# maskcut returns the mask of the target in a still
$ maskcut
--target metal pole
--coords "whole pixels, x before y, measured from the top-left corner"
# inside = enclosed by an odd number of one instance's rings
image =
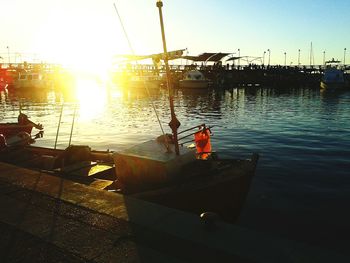
[[[344,56],[343,63],[345,67],[346,61],[345,62],[346,55],[346,50],[348,49],[344,48]]]
[[[269,52],[268,65],[270,65],[270,51],[271,53],[270,49],[266,50]]]
[[[54,149],[56,149],[57,143],[59,132],[61,121],[63,110],[64,104],[62,103],[60,114],[59,119],[58,125],[57,129],[55,142]]]
[[[284,66],[286,66],[286,52],[284,52]]]
[[[75,120],[77,105],[76,103],[74,109],[72,124],[71,127],[70,137],[68,146],[72,145],[71,144],[71,142],[73,131]]]
[[[313,64],[312,63],[312,55],[313,51],[312,47],[312,43],[311,41],[310,52],[310,68]]]
[[[173,94],[173,90],[171,86],[170,77],[170,71],[168,61],[168,56],[166,43],[164,25],[162,12],[162,8],[163,4],[161,0],[158,0],[156,4],[157,8],[158,6],[160,22],[162,38],[164,55],[164,61],[166,68],[167,84],[169,95],[169,99],[171,114],[171,120],[169,124],[170,128],[172,129],[173,137],[174,137],[175,151],[176,155],[179,155],[179,149],[177,131],[178,128],[181,124],[176,117],[174,109]]]
[[[264,51],[263,56],[263,66],[265,63],[265,57],[266,51]]]
[[[298,68],[300,65],[300,51],[302,50],[298,49]]]
[[[239,55],[238,62],[238,66],[240,66],[240,49],[238,49],[238,57]]]
[[[325,65],[325,51],[323,51],[323,65]]]
[[[10,57],[10,53],[9,46],[7,46],[8,54],[8,60],[9,66],[11,64]]]

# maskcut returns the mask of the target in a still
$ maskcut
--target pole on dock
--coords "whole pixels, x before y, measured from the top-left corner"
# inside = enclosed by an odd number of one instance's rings
[[[10,55],[10,50],[9,46],[7,46],[8,54],[8,60],[9,66],[11,64]]]
[[[348,49],[344,48],[344,56],[343,63],[345,67],[346,61],[345,62],[346,57],[346,50]]]
[[[263,54],[263,66],[265,63],[265,57],[266,51],[264,51]]]
[[[325,51],[323,51],[323,65],[325,65]]]
[[[162,11],[163,4],[161,0],[158,0],[156,4],[157,8],[158,6],[160,22],[162,38],[163,46],[164,57],[164,61],[166,68],[167,85],[169,94],[169,99],[171,115],[171,120],[169,124],[173,134],[175,147],[175,151],[176,155],[179,155],[179,149],[177,131],[178,128],[181,124],[176,117],[174,109],[173,94],[173,90],[171,86],[170,78],[171,78],[170,74],[170,70],[168,62],[168,56],[166,43],[164,25]]]
[[[240,49],[238,49],[238,68],[240,65]]]

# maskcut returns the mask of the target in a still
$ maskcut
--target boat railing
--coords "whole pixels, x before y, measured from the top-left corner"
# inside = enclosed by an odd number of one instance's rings
[[[184,145],[186,144],[195,142],[195,137],[193,136],[199,132],[204,132],[207,130],[209,131],[210,135],[212,135],[211,128],[215,127],[213,126],[206,126],[206,124],[202,123],[204,124],[197,125],[179,132],[178,133],[179,138],[178,136],[179,145]],[[191,137],[192,137],[192,139],[188,139]]]

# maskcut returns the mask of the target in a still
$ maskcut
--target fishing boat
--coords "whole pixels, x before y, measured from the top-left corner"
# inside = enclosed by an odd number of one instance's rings
[[[50,87],[51,83],[51,82],[46,76],[46,75],[39,72],[30,72],[23,71],[25,72],[20,72],[18,78],[14,80],[13,85],[14,88],[19,89],[41,89]]]
[[[158,89],[163,84],[164,80],[160,73],[161,60],[164,59],[164,53],[155,53],[157,54],[143,55],[123,55],[119,57],[127,60],[118,62],[122,65],[124,64],[126,66],[120,68],[119,72],[115,72],[114,82],[120,86],[125,88],[136,89]],[[168,60],[180,59],[185,49],[180,49],[167,52]],[[138,63],[143,60],[152,60],[153,66],[147,66]]]
[[[6,89],[8,85],[4,80],[0,78],[0,90],[2,90]]]
[[[161,84],[161,80],[159,76],[157,75],[132,75],[134,76],[130,76],[130,77],[125,85],[127,88],[132,89],[145,89],[146,87],[149,89],[157,89],[159,88]]]
[[[47,173],[98,188],[156,203],[173,208],[197,214],[210,211],[219,215],[221,219],[231,223],[236,221],[244,204],[257,165],[258,155],[254,154],[248,159],[221,159],[217,153],[211,151],[209,133],[209,129],[203,125],[195,128],[196,132],[189,135],[200,137],[196,143],[196,147],[186,147],[183,143],[179,147],[179,155],[176,154],[174,141],[172,135],[161,136],[157,139],[144,142],[123,151],[114,152],[108,151],[96,151],[85,145],[71,145],[65,149],[57,149],[27,145],[17,145],[0,148],[0,161]],[[168,145],[170,152],[165,145],[166,141]]]
[[[32,129],[35,128],[39,130],[43,130],[43,126],[41,124],[37,124],[29,120],[28,116],[22,113],[20,113],[17,119],[17,122],[7,123],[0,123],[0,134],[2,134],[7,139],[21,133],[26,133],[30,135],[31,135]]]
[[[92,186],[125,195],[200,215],[206,212],[217,214],[222,220],[235,223],[243,206],[256,170],[259,154],[253,154],[247,159],[234,158],[222,159],[219,154],[212,150],[211,141],[211,127],[204,124],[198,125],[178,132],[180,124],[175,115],[172,89],[170,85],[170,71],[168,63],[162,13],[162,2],[158,0],[157,5],[159,10],[164,52],[164,60],[167,76],[167,84],[169,92],[169,100],[171,116],[170,126],[172,133],[168,134],[164,133],[156,138],[133,146],[122,151],[111,152],[107,151],[95,151],[87,146],[71,145],[64,150],[42,148],[29,145],[25,146],[3,147],[0,151],[0,160],[33,169],[38,169]]]
[[[134,146],[121,152],[113,154],[117,179],[114,186],[119,192],[174,208],[198,214],[205,212],[212,212],[218,214],[224,221],[233,222],[237,219],[250,187],[251,182],[254,175],[258,159],[258,154],[253,154],[249,160],[233,159],[222,159],[212,151],[210,140],[210,128],[203,124],[178,132],[178,129],[181,125],[175,114],[171,78],[162,12],[163,2],[159,0],[156,4],[159,14],[163,47],[163,60],[165,65],[171,118],[169,123],[172,133],[162,135],[155,139]],[[187,147],[183,140],[194,136],[195,147]]]
[[[0,68],[0,88],[10,88],[12,87],[15,80],[16,79],[18,78],[18,73],[16,69],[6,68]]]
[[[209,80],[206,78],[205,77],[203,73],[197,70],[193,70],[186,72],[183,79],[179,80],[179,87],[181,88],[200,89],[208,88],[209,84]]]
[[[342,69],[340,69],[339,65],[340,61],[332,59],[332,60],[326,62],[326,68],[324,72],[324,74],[321,80],[320,85],[321,89],[325,89],[323,90],[329,89],[333,90],[338,89],[342,89],[348,87],[349,83],[348,82],[344,77],[344,73]]]

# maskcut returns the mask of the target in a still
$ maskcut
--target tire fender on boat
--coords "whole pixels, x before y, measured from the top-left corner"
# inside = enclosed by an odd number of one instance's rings
[[[21,145],[21,146],[30,145],[32,142],[33,144],[33,139],[32,139],[30,134],[22,131],[15,135],[15,136],[8,138],[7,143],[8,146],[13,146],[18,145],[16,146]]]
[[[0,134],[0,150],[3,149],[7,148],[7,142],[5,136],[2,134]]]

